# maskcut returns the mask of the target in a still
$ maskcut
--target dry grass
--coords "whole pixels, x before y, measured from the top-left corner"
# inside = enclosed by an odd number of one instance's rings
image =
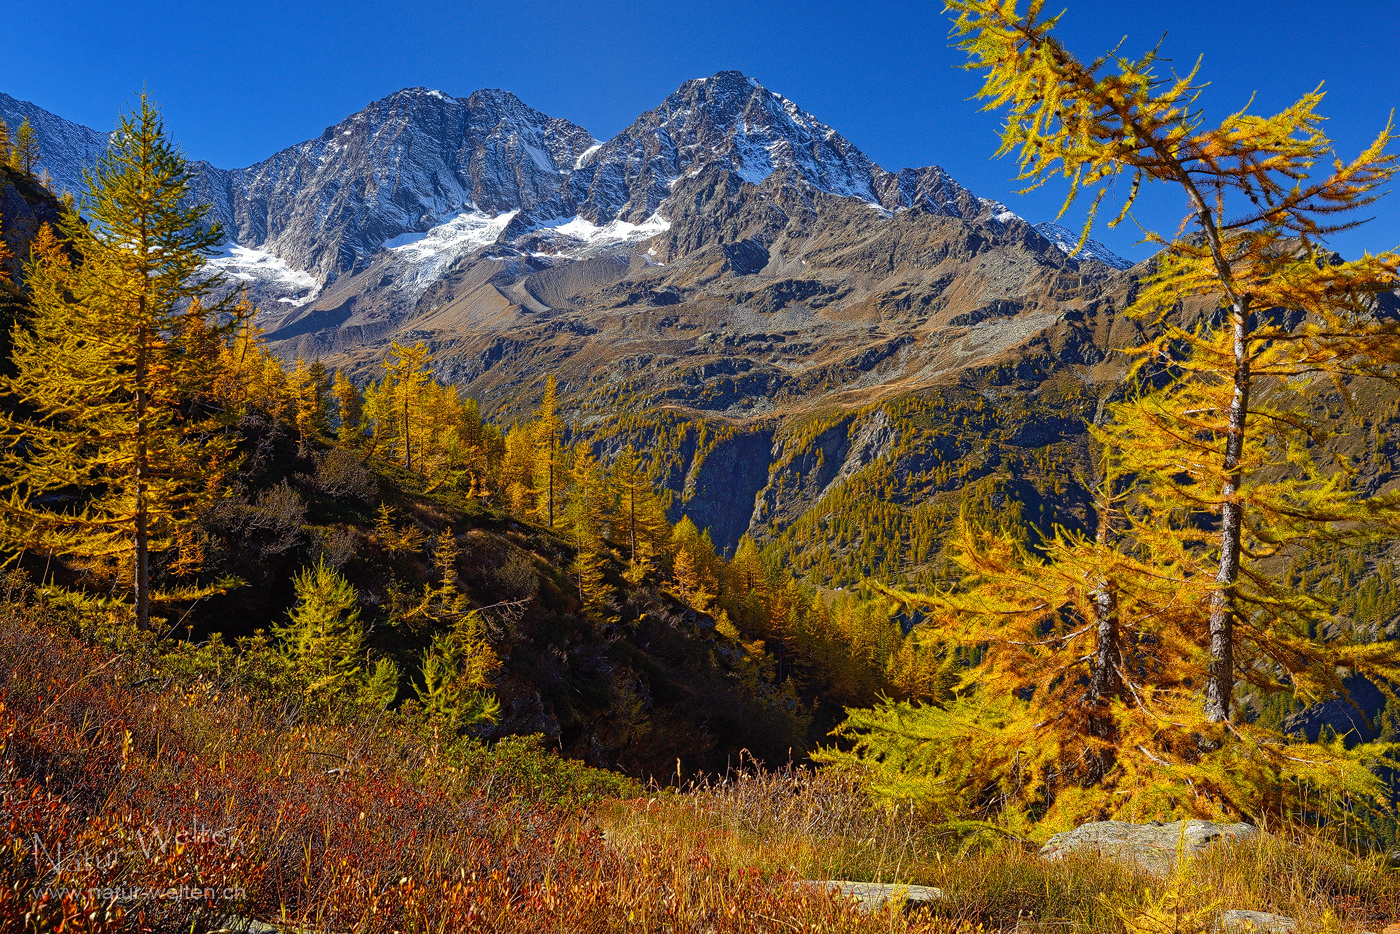
[[[997,930],[1124,931],[1124,919],[1171,885],[1110,861],[1088,857],[1048,863],[1039,859],[1035,847],[1009,838],[997,846],[964,852],[960,840],[910,813],[872,811],[853,778],[833,772],[796,768],[775,772],[753,771],[694,786],[684,794],[615,803],[600,815],[609,839],[628,845],[649,839],[677,846],[688,840],[704,840],[712,856],[731,868],[752,867],[797,878],[887,882],[935,886],[945,893],[935,915],[963,924]],[[1386,922],[1400,920],[1400,872],[1385,868],[1380,858],[1361,858],[1312,834],[1284,832],[1214,851],[1188,865],[1177,885],[1196,893],[1199,903],[1284,914],[1315,930],[1379,930]]]
[[[140,661],[85,645],[13,610],[0,619],[0,806],[8,824],[0,862],[0,929],[43,932],[198,931],[216,926],[229,915],[249,916],[318,931],[648,932],[873,931],[953,932],[958,926],[945,920],[862,914],[842,898],[789,884],[785,875],[725,863],[702,835],[608,843],[589,811],[541,807],[502,791],[503,776],[481,768],[463,773],[414,736],[368,724],[330,726],[288,719],[285,708],[251,705],[244,696],[204,681],[180,684]]]
[[[251,702],[226,682],[174,677],[154,663],[86,645],[23,611],[0,609],[0,813],[6,847],[0,851],[0,931],[201,931],[232,914],[286,922],[289,927],[335,932],[657,932],[715,934],[776,931],[969,933],[982,929],[1122,931],[1114,906],[1141,899],[1147,882],[1110,864],[1092,861],[1045,864],[1017,844],[965,856],[910,814],[875,814],[848,776],[799,769],[738,775],[687,790],[589,807],[544,807],[523,788],[536,775],[516,761],[498,769],[485,759],[464,770],[412,732],[374,720],[328,725],[291,716],[286,706]],[[1276,840],[1212,857],[1195,867],[1199,878],[1237,907],[1281,911],[1319,925],[1370,924],[1400,902],[1400,878],[1309,838],[1296,844]],[[864,914],[838,896],[793,882],[825,877],[938,885],[948,896],[933,912]]]

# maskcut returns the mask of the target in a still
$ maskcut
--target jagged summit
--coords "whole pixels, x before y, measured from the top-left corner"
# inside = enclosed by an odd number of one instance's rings
[[[656,214],[680,180],[715,166],[732,173],[744,182],[757,185],[774,175],[828,194],[856,198],[892,211],[921,204],[929,210],[971,220],[1007,214],[1004,205],[976,197],[936,166],[889,172],[877,165],[844,136],[790,100],[742,72],[729,70],[687,81],[655,108],[639,116],[629,127],[591,153],[570,184],[579,215],[597,224],[615,220],[640,223]]]
[[[1047,222],[1035,225],[1035,230],[1068,255],[1073,255],[1077,258],[1096,260],[1118,270],[1126,270],[1132,267],[1134,263],[1114,253],[1097,240],[1088,239],[1078,253],[1074,252],[1081,234],[1057,224]]]
[[[292,270],[304,271],[321,283],[363,267],[386,242],[410,233],[423,233],[465,211],[492,215],[529,208],[556,197],[577,157],[597,142],[585,129],[530,108],[508,91],[482,90],[460,99],[429,88],[408,88],[374,102],[325,131],[317,139],[298,144],[248,168],[225,172],[205,167],[199,188],[239,245],[272,255]]]
[[[596,170],[581,193],[581,215],[596,221],[616,218],[637,223],[652,215],[669,194],[672,182],[702,166],[720,165],[755,185],[781,169],[823,191],[878,202],[872,187],[872,163],[856,146],[790,101],[738,71],[722,71],[710,77],[690,80],[602,147],[589,162]]]

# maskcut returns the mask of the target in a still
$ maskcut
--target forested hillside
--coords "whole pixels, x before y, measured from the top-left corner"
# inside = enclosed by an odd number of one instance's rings
[[[251,653],[324,672],[303,687],[311,695],[369,695],[390,706],[420,707],[466,735],[543,734],[548,744],[573,757],[642,777],[722,770],[743,752],[775,763],[802,756],[839,720],[841,705],[870,703],[880,691],[924,697],[935,661],[907,639],[888,602],[872,593],[829,599],[746,540],[729,562],[717,556],[709,534],[684,517],[671,521],[651,458],[627,448],[605,464],[568,435],[550,379],[546,401],[531,419],[504,429],[480,418],[478,404],[437,379],[425,345],[394,346],[378,372],[360,386],[316,361],[285,365],[268,351],[249,305],[214,298],[221,283],[197,278],[169,309],[153,354],[173,354],[152,372],[150,394],[168,413],[146,448],[147,470],[162,480],[145,494],[149,625],[215,651]],[[129,465],[142,454],[110,420],[130,391],[131,363],[88,342],[98,323],[73,304],[72,294],[109,287],[107,268],[91,258],[114,246],[97,238],[108,218],[83,223],[31,179],[10,173],[48,219],[38,224],[6,223],[6,232],[30,257],[24,280],[22,342],[10,359],[7,474],[23,498],[12,503],[8,533],[25,546],[19,565],[45,600],[71,601],[94,631],[118,639],[123,589],[134,585],[120,538],[131,527]],[[196,210],[171,207],[154,216],[172,232]],[[135,126],[159,150],[158,122],[148,111]],[[155,161],[151,170],[176,187],[179,163]],[[73,538],[72,509],[89,531]]]

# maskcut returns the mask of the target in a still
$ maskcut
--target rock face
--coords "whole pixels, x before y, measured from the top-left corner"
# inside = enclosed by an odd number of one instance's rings
[[[93,168],[99,156],[107,149],[108,134],[64,119],[34,104],[0,93],[0,116],[7,124],[11,139],[23,120],[28,119],[37,136],[40,158],[35,171],[46,170],[52,175],[56,192],[67,191],[77,195],[86,190],[81,177],[83,168]]]
[[[1376,740],[1379,736],[1375,726],[1377,716],[1386,705],[1386,697],[1377,686],[1362,676],[1355,675],[1343,680],[1350,699],[1335,698],[1312,705],[1287,717],[1284,722],[1285,733],[1303,733],[1310,742],[1316,742],[1326,729],[1333,736],[1342,738],[1348,746]]]
[[[1141,825],[1118,821],[1094,822],[1054,836],[1040,850],[1041,857],[1048,860],[1062,859],[1074,854],[1097,855],[1132,864],[1153,875],[1160,876],[1169,874],[1175,866],[1178,850],[1187,858],[1198,856],[1217,843],[1253,839],[1260,832],[1253,825],[1241,823],[1223,825],[1201,819]]]
[[[0,165],[0,236],[13,257],[4,269],[12,283],[21,283],[24,263],[29,259],[31,242],[44,222],[56,227],[61,217],[61,205],[54,197],[28,177]]]

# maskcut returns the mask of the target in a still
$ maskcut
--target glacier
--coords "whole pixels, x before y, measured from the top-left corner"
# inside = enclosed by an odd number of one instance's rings
[[[394,255],[394,268],[399,288],[410,293],[421,292],[442,276],[454,262],[469,253],[494,243],[517,214],[517,210],[493,216],[478,211],[464,211],[425,232],[404,234],[385,242],[384,246]]]

